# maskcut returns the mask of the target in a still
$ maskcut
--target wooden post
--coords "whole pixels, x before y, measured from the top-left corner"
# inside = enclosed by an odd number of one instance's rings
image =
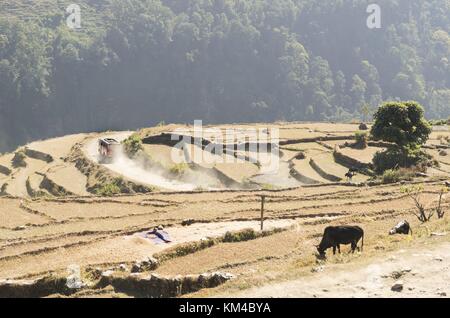
[[[265,195],[261,195],[261,231],[263,231],[264,215],[264,209]]]

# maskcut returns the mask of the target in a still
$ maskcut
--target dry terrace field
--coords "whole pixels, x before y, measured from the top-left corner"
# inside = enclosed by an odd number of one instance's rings
[[[220,272],[232,273],[235,278],[218,287],[187,295],[230,295],[252,287],[296,278],[308,274],[317,266],[314,254],[322,232],[327,225],[352,224],[363,226],[366,233],[364,252],[349,256],[330,257],[328,263],[351,262],[372,257],[431,240],[430,233],[450,231],[448,217],[421,226],[412,214],[415,205],[401,190],[400,184],[370,186],[364,182],[370,178],[360,172],[351,183],[342,178],[348,167],[335,161],[333,154],[335,148],[351,158],[366,162],[376,149],[358,150],[347,147],[358,125],[309,123],[269,124],[282,130],[280,170],[277,175],[265,175],[263,169],[254,163],[246,162],[247,168],[215,165],[201,167],[200,172],[217,178],[218,184],[224,180],[234,180],[231,188],[224,185],[213,190],[202,188],[186,191],[177,191],[155,187],[149,192],[133,191],[108,197],[96,195],[91,189],[121,177],[130,190],[139,189],[125,169],[112,171],[107,165],[99,164],[90,152],[99,137],[111,134],[125,138],[132,133],[81,134],[33,143],[16,151],[30,149],[24,154],[25,167],[12,165],[13,153],[0,156],[0,185],[3,195],[0,199],[0,296],[6,280],[37,279],[44,277],[65,277],[68,266],[79,265],[87,285],[71,297],[143,296],[130,291],[118,290],[113,283],[99,287],[91,274],[93,270],[128,277],[133,264],[145,257],[155,256],[160,262],[157,268],[147,269],[139,275],[157,274],[162,277]],[[417,179],[414,183],[425,184],[421,200],[429,210],[436,206],[438,195],[448,174],[445,169],[445,156],[441,156],[438,149],[429,144],[427,149],[442,163],[440,170],[434,169],[431,177]],[[170,125],[141,130],[138,135],[151,141],[144,144],[144,153],[163,164],[169,161],[171,145],[151,142],[156,137],[181,126]],[[161,224],[174,241],[167,244],[156,244],[141,234]],[[412,237],[389,237],[386,232],[402,219],[408,220],[415,230]],[[234,241],[223,241],[226,233],[238,233],[247,228],[253,229],[251,238],[239,237]],[[259,235],[261,195],[266,195],[264,235]],[[449,196],[445,194],[443,205],[446,210],[450,204]],[[188,166],[189,172],[195,176],[199,168]],[[54,289],[53,295],[68,294]],[[187,182],[181,176],[177,183]],[[248,155],[239,153],[241,160]],[[297,155],[304,153],[304,160]],[[343,180],[333,181],[334,176]],[[157,178],[170,176],[163,174]]]
[[[237,276],[237,280],[229,283],[232,288],[238,284],[255,284],[286,276],[292,269],[273,270],[269,273],[260,272],[263,268],[283,262],[289,263],[296,271],[314,266],[314,249],[325,226],[332,224],[358,224],[366,230],[365,246],[368,254],[379,253],[391,248],[389,244],[407,245],[411,243],[403,238],[387,238],[386,232],[399,220],[408,219],[415,228],[419,225],[410,213],[414,207],[412,201],[400,192],[399,185],[364,187],[334,185],[333,186],[303,187],[290,190],[262,192],[247,191],[152,194],[111,198],[80,198],[27,200],[6,198],[0,199],[2,226],[0,230],[0,279],[14,279],[40,277],[51,273],[62,274],[70,264],[78,264],[84,269],[99,267],[105,270],[123,263],[130,267],[135,261],[183,243],[200,240],[206,237],[219,237],[229,231],[235,231],[247,228],[258,228],[260,197],[263,193],[267,195],[265,215],[267,228],[285,228],[286,231],[246,242],[222,243],[195,253],[173,258],[163,263],[153,272],[163,275],[183,275],[224,270]],[[164,225],[175,242],[165,245],[158,245],[136,234],[160,224]],[[422,199],[428,206],[432,206],[442,185],[440,181],[427,183]],[[181,225],[185,219],[191,219],[193,224],[186,226]],[[449,226],[440,222],[431,226]],[[447,208],[450,202],[446,197],[444,204]],[[413,241],[421,237],[412,236]],[[225,287],[217,289],[223,291]]]

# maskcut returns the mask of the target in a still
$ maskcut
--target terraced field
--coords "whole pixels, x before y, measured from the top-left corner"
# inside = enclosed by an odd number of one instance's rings
[[[236,292],[256,285],[298,277],[316,266],[315,247],[325,226],[333,224],[358,224],[366,230],[364,255],[375,255],[427,239],[432,231],[450,231],[447,217],[421,226],[412,213],[415,208],[414,202],[402,191],[400,184],[384,185],[366,182],[371,177],[360,172],[350,183],[343,176],[349,168],[335,161],[332,146],[325,144],[331,141],[350,158],[361,160],[372,155],[376,147],[369,147],[366,152],[342,146],[357,129],[356,125],[292,123],[269,126],[281,128],[285,135],[280,144],[279,168],[275,172],[251,159],[255,152],[237,151],[227,155],[238,160],[228,165],[186,161],[186,167],[174,174],[170,160],[173,144],[168,143],[165,134],[183,126],[172,125],[147,129],[137,132],[144,142],[141,156],[131,160],[134,167],[140,159],[147,163],[138,168],[154,177],[137,182],[126,167],[122,170],[96,161],[95,146],[98,138],[111,135],[125,138],[132,133],[82,134],[35,142],[12,153],[0,156],[0,186],[2,193],[0,200],[0,293],[13,290],[15,285],[25,284],[40,296],[65,294],[76,297],[140,296],[130,291],[118,289],[113,279],[144,279],[145,275],[156,275],[169,279],[177,275],[194,275],[217,272],[230,273],[234,278],[223,285],[194,295],[210,295]],[[56,279],[67,276],[67,268],[73,265],[80,266],[84,288],[67,291],[58,289],[33,290],[34,286],[41,286],[33,280],[45,277]],[[427,210],[435,207],[444,181],[449,175],[441,168],[430,169],[430,176],[412,182],[423,184],[425,189],[420,198]],[[409,238],[387,237],[386,232],[399,221],[406,218],[414,227],[414,235]],[[117,179],[121,180],[124,193],[107,196],[96,195],[96,189]],[[144,234],[157,226],[162,226],[172,239],[170,243],[157,244]],[[159,266],[145,269],[136,276],[129,276],[137,262],[152,255]],[[192,185],[186,192],[155,186],[157,182],[170,178],[178,185]],[[187,178],[206,174],[217,184],[209,189],[197,186],[201,180]],[[260,231],[261,196],[265,196],[264,217],[264,232]],[[12,163],[18,152],[23,153],[22,166]],[[442,202],[444,209],[450,208],[450,196],[445,194]],[[113,275],[110,282],[98,285],[104,275]],[[202,155],[217,156],[200,147]],[[434,154],[438,151],[430,143],[427,150]],[[328,262],[342,262],[341,258],[330,258]],[[349,262],[362,254],[347,257]]]
[[[78,134],[44,141],[34,142],[17,150],[15,153],[24,153],[23,166],[14,166],[13,162],[14,154],[6,154],[0,157],[3,166],[8,168],[9,173],[4,173],[0,179],[0,187],[3,189],[2,194],[19,197],[33,197],[37,195],[65,195],[69,194],[76,195],[90,195],[86,190],[87,178],[80,170],[76,168],[74,162],[69,162],[69,158],[72,148],[86,139],[88,135],[82,134]]]
[[[119,178],[126,185],[119,190],[123,193],[143,193],[151,191],[170,191],[204,189],[262,189],[292,187],[310,184],[323,184],[337,182],[347,182],[345,174],[355,161],[361,167],[371,168],[371,161],[375,153],[386,148],[372,145],[364,149],[352,148],[353,137],[359,125],[345,124],[303,123],[278,124],[262,124],[253,126],[244,124],[227,126],[204,127],[208,129],[215,128],[220,133],[226,143],[221,144],[214,141],[217,136],[207,134],[198,139],[193,127],[184,125],[171,125],[144,129],[136,133],[143,139],[143,148],[138,157],[132,160],[122,156],[111,164],[98,164],[97,139],[109,134],[81,134],[34,142],[11,153],[0,156],[0,188],[2,194],[19,197],[56,196],[88,196],[97,193],[99,188]],[[436,144],[436,140],[442,140],[442,132],[433,132],[426,149],[441,165],[435,169],[430,169],[430,176],[448,176],[450,172],[450,157],[444,144]],[[279,140],[279,149],[274,153],[256,151],[249,145],[256,142],[244,134],[250,129],[270,135],[273,129],[278,129]],[[357,183],[365,182],[371,177],[367,173],[367,169],[362,169],[351,181]],[[24,153],[23,164],[14,167],[13,159],[18,152]],[[174,132],[182,138],[192,138],[180,147],[180,140],[171,140],[171,136]],[[132,132],[110,133],[122,140],[129,136]],[[222,147],[220,152],[210,145],[217,145]],[[338,151],[339,159],[334,156],[333,151]],[[231,128],[235,133],[231,139]],[[194,144],[195,137],[200,144]]]
[[[177,257],[161,264],[154,272],[165,275],[188,274],[197,274],[225,269],[238,277],[257,282],[258,275],[247,274],[249,267],[264,268],[268,263],[281,261],[298,262],[304,259],[307,266],[313,265],[311,258],[320,233],[327,224],[344,224],[349,222],[363,226],[368,232],[367,249],[377,250],[376,237],[399,219],[407,218],[414,226],[418,226],[410,213],[414,207],[412,202],[401,193],[398,185],[363,188],[345,185],[302,187],[290,190],[272,191],[238,191],[186,193],[160,193],[112,198],[91,197],[79,198],[26,200],[6,198],[0,199],[3,224],[0,230],[0,279],[20,279],[63,274],[68,266],[78,264],[83,270],[98,267],[105,271],[123,264],[130,269],[134,262],[144,257],[163,252],[177,245],[200,240],[207,237],[219,237],[227,232],[251,228],[257,230],[259,226],[260,195],[266,194],[265,228],[285,228],[284,232],[247,242],[221,243],[195,254]],[[139,235],[157,225],[163,225],[172,238],[173,243],[159,245]],[[442,182],[431,182],[426,184],[426,192],[422,198],[429,206],[433,205]],[[449,199],[445,198],[444,206],[449,207]],[[189,225],[181,225],[187,219],[191,220]]]

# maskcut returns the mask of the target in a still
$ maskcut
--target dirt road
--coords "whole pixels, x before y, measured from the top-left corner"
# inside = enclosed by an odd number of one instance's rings
[[[122,153],[118,153],[111,164],[103,164],[105,167],[133,181],[152,186],[156,186],[159,188],[174,191],[193,191],[198,185],[185,183],[174,180],[170,180],[164,177],[157,172],[145,169],[136,162],[130,159]],[[87,143],[84,150],[89,159],[100,165],[97,151],[98,143],[98,139],[93,139]],[[119,132],[103,136],[105,138],[114,138],[120,142],[130,136],[133,132]]]
[[[412,249],[398,251],[373,260],[369,263],[329,265],[315,267],[316,272],[301,279],[249,289],[231,297],[300,297],[304,298],[317,297],[349,298],[354,297],[450,297],[450,243],[446,242],[432,247],[422,247],[416,250]],[[397,291],[392,290],[394,286],[398,287]]]

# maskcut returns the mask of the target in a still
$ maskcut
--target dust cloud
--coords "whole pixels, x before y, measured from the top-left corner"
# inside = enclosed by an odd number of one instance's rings
[[[207,190],[212,190],[220,188],[220,181],[212,175],[204,172],[198,172],[186,171],[185,175],[179,180],[169,178],[165,176],[166,172],[161,169],[145,167],[143,163],[138,160],[131,159],[125,154],[123,150],[116,152],[111,163],[101,163],[98,151],[98,139],[93,139],[85,146],[85,152],[88,158],[98,164],[100,164],[112,171],[125,177],[135,182],[151,186],[155,186],[162,189],[173,191],[192,191],[199,188]],[[102,137],[107,138],[114,138],[120,142],[130,136],[132,132],[124,132]]]

